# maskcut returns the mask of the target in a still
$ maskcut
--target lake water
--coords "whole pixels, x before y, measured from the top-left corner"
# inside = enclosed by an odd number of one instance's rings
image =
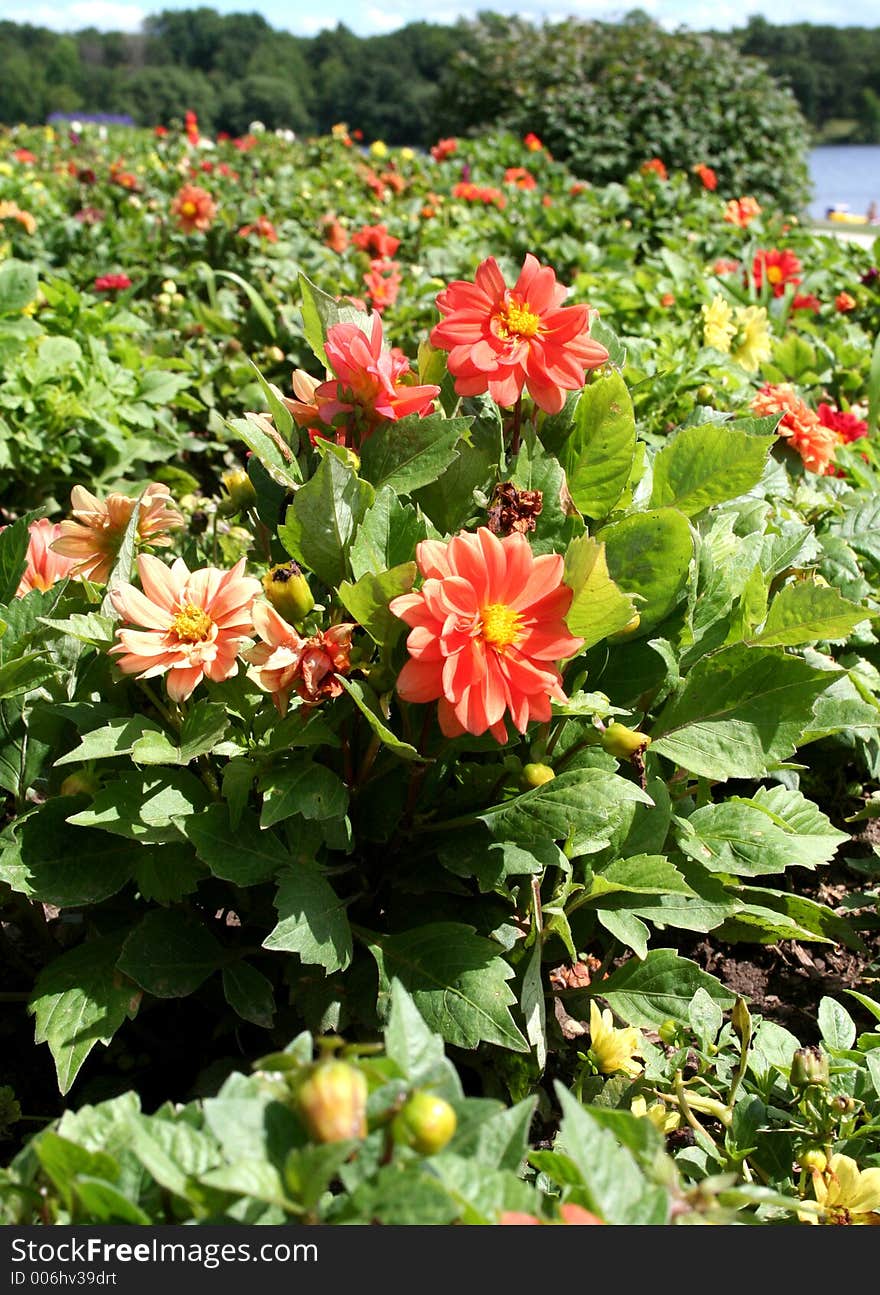
[[[880,209],[880,146],[868,145],[820,146],[812,150],[809,156],[809,162],[814,191],[809,211],[814,218],[824,218],[828,208],[836,204],[848,204],[850,212],[864,216],[871,201],[875,201]]]

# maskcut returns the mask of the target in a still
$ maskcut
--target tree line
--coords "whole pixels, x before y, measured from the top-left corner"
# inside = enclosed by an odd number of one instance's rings
[[[139,125],[169,124],[191,107],[205,129],[240,134],[257,118],[269,128],[286,127],[303,134],[322,133],[341,120],[389,143],[427,145],[443,134],[458,133],[492,120],[496,105],[481,100],[473,84],[464,103],[459,92],[462,67],[507,44],[532,41],[527,23],[490,14],[449,26],[416,21],[389,35],[360,38],[343,25],[308,38],[275,29],[257,13],[221,15],[209,8],[163,12],[147,19],[139,33],[100,32],[92,27],[69,35],[27,24],[0,22],[0,123],[41,122],[51,113],[129,113]],[[818,136],[880,143],[880,30],[797,24],[779,27],[754,16],[743,29],[713,35],[717,43],[763,61],[772,75],[791,86],[804,117]],[[620,40],[609,37],[610,24],[583,23],[576,26],[597,59]],[[652,24],[638,10],[618,24],[625,29]],[[536,33],[547,46],[546,27]]]

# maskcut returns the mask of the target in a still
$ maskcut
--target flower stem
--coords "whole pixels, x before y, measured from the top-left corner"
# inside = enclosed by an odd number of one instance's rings
[[[522,412],[522,394],[517,399],[513,409],[513,414],[511,440],[511,444],[510,448],[511,456],[515,456],[518,452],[520,447]]]

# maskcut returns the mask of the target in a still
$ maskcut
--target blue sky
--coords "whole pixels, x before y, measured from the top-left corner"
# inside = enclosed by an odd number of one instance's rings
[[[221,12],[260,12],[274,25],[301,35],[312,35],[323,27],[333,27],[341,21],[360,35],[390,32],[415,19],[448,23],[486,9],[507,13],[517,13],[532,20],[556,20],[567,17],[614,19],[635,6],[636,2],[620,6],[604,0],[523,0],[519,3],[494,3],[490,0],[438,0],[428,7],[418,0],[368,0],[355,6],[342,0],[325,0],[320,6],[301,0],[204,0]],[[686,26],[695,29],[742,27],[748,15],[762,13],[775,23],[805,22],[876,26],[878,21],[877,0],[851,0],[842,14],[840,0],[755,0],[744,7],[735,0],[641,0],[639,6],[668,28]],[[146,15],[166,9],[197,7],[199,0],[0,0],[0,18],[43,25],[59,30],[74,30],[91,25],[103,30],[136,31]]]

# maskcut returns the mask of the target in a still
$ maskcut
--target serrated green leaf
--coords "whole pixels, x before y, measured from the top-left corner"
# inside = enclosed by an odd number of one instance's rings
[[[409,494],[436,481],[456,459],[458,442],[467,434],[471,419],[467,418],[448,419],[435,414],[422,418],[416,415],[381,425],[364,443],[361,454],[361,472],[365,481],[369,482],[378,490],[387,485],[400,494]]]
[[[692,518],[712,505],[736,498],[748,492],[760,481],[771,449],[777,440],[776,435],[760,436],[722,424],[705,424],[680,429],[655,457],[653,467],[652,508],[672,507]]]
[[[296,952],[304,963],[322,965],[327,972],[343,970],[350,964],[353,950],[351,931],[344,903],[318,868],[308,864],[299,864],[279,876],[279,888],[274,902],[278,912],[279,922],[263,942],[263,947],[275,951]]]
[[[211,870],[214,875],[243,887],[257,885],[272,878],[278,871],[290,862],[290,856],[274,833],[261,830],[254,814],[248,811],[243,812],[233,830],[228,807],[224,804],[214,804],[203,813],[189,817],[186,822],[186,832],[200,858]]]
[[[338,675],[336,677],[357,707],[367,720],[371,728],[385,746],[401,759],[411,761],[423,759],[415,747],[399,738],[393,733],[380,710],[378,698],[367,685],[358,680]]]
[[[749,643],[770,646],[790,647],[820,641],[842,642],[848,638],[855,626],[872,614],[869,610],[842,597],[836,589],[804,581],[783,586],[771,603],[766,621],[760,631],[748,639]]]
[[[609,514],[625,489],[632,467],[636,445],[636,430],[631,396],[620,373],[610,372],[590,382],[582,392],[575,408],[572,430],[562,447],[561,456],[572,498],[580,511],[589,518],[602,518]]]
[[[636,615],[636,607],[628,595],[623,593],[609,575],[604,544],[587,535],[573,540],[566,551],[564,582],[575,592],[566,620],[570,633],[584,640],[584,650],[626,627]]]
[[[178,910],[153,910],[145,915],[127,937],[117,964],[118,969],[148,992],[159,998],[175,998],[189,995],[220,966],[223,960],[223,948],[202,921],[191,920]]]
[[[279,528],[279,537],[290,555],[314,573],[329,587],[336,587],[347,575],[347,551],[366,510],[373,498],[372,486],[359,479],[351,469],[332,455],[325,455],[312,478],[298,490],[293,502],[287,511],[286,524]]]
[[[338,592],[340,600],[357,623],[362,626],[377,644],[382,645],[393,642],[404,631],[404,623],[389,610],[389,603],[394,598],[411,591],[417,572],[416,562],[408,561],[379,575],[369,572],[353,584],[345,581],[340,584]]]
[[[596,990],[608,1003],[614,1012],[629,1024],[654,1029],[669,1017],[687,1026],[689,1005],[698,988],[703,987],[711,998],[723,1008],[731,1008],[735,998],[716,978],[703,971],[694,962],[680,957],[674,949],[651,949],[644,961],[630,960],[597,985]]]
[[[269,980],[247,962],[238,961],[223,968],[222,977],[223,990],[227,1003],[244,1019],[262,1028],[272,1029],[275,1008],[273,987]]]
[[[627,596],[639,595],[638,606],[640,621],[637,633],[642,637],[666,618],[683,597],[694,553],[694,541],[688,521],[682,513],[672,508],[632,514],[603,528],[595,537],[600,542],[604,542],[607,565],[612,579]]]

